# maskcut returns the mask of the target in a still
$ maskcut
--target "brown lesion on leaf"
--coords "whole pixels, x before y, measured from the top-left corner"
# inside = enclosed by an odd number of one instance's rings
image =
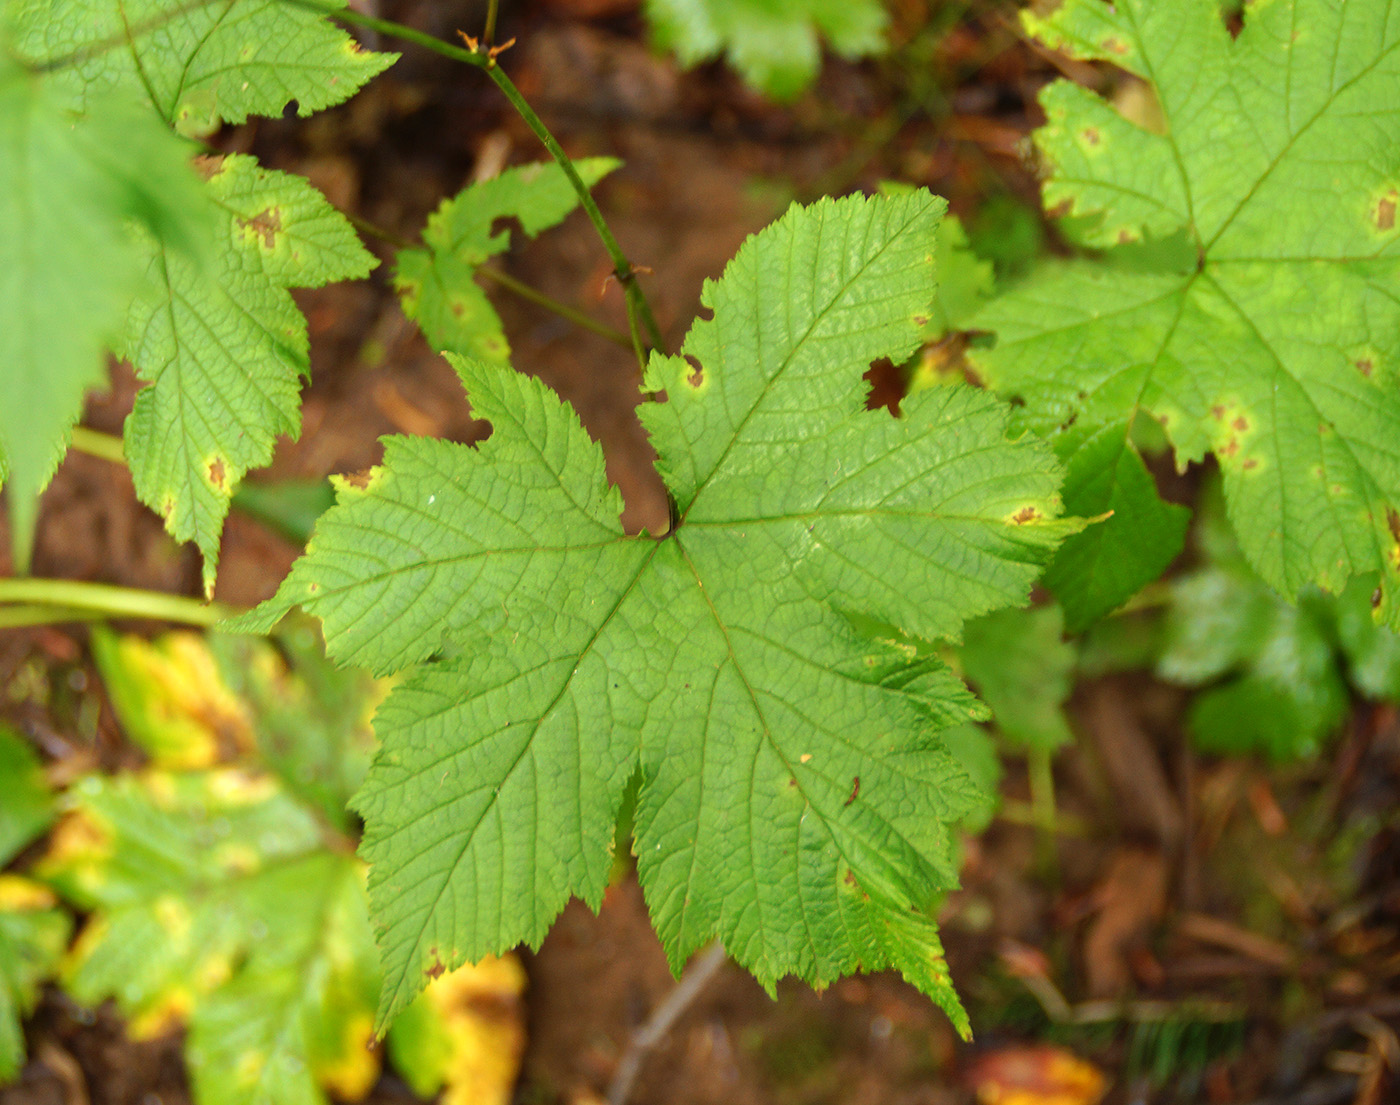
[[[1386,520],[1388,529],[1393,539],[1400,545],[1400,513],[1393,507],[1388,507],[1386,513]]]
[[[1086,144],[1092,147],[1097,147],[1101,141],[1101,134],[1097,127],[1089,126],[1080,131],[1081,136]]]
[[[1372,376],[1374,368],[1374,363],[1372,359],[1368,357],[1361,357],[1354,362],[1356,367],[1362,374],[1368,378]]]
[[[1240,415],[1235,418],[1230,425],[1237,431],[1243,433],[1248,431],[1250,427],[1250,423],[1244,416]]]
[[[1123,40],[1115,36],[1109,36],[1101,41],[1100,46],[1105,52],[1120,56],[1126,56],[1129,52],[1129,47]]]
[[[859,776],[854,776],[852,780],[852,788],[850,793],[844,804],[847,807],[854,803],[859,793],[860,787],[860,780]]]
[[[1255,458],[1248,458],[1242,462],[1242,469],[1246,471],[1252,470],[1258,467],[1259,461]]]
[[[1027,505],[1018,510],[1010,516],[1010,521],[1016,525],[1024,525],[1039,520],[1042,516],[1041,512],[1033,506]]]
[[[223,170],[225,159],[224,155],[205,155],[201,154],[192,159],[192,165],[196,173],[205,181],[211,180]]]
[[[271,250],[276,247],[278,236],[283,229],[281,212],[275,207],[269,207],[248,219],[237,219],[238,224],[241,228],[252,231],[261,237],[264,249]]]
[[[370,486],[376,471],[375,467],[371,467],[340,475],[339,480],[348,486],[361,490],[367,490]]]
[[[447,969],[442,961],[438,948],[429,948],[429,964],[424,970],[425,977],[430,980],[435,980],[445,974]]]
[[[845,874],[843,880],[847,886],[858,887],[858,881],[852,870],[848,869]]]
[[[223,458],[217,456],[208,461],[207,473],[210,484],[218,491],[225,494],[229,492],[228,481],[228,472]]]
[[[1383,232],[1393,230],[1395,226],[1397,204],[1400,194],[1395,189],[1391,189],[1377,201],[1373,214],[1376,227]]]

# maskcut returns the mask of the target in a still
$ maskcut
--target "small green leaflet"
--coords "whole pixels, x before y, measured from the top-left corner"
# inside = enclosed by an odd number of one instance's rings
[[[165,122],[186,135],[210,135],[222,122],[241,123],[251,115],[278,117],[293,102],[302,117],[347,99],[398,56],[365,52],[321,13],[285,0],[78,0],[5,0],[3,12],[11,21],[18,54],[37,64],[72,58],[72,63],[52,68],[50,79],[81,112],[113,96],[145,98]],[[345,6],[343,0],[319,0],[326,12]]]
[[[1077,57],[1114,63],[1148,82],[1161,108],[1151,129],[1128,120],[1087,89],[1060,80],[1041,94],[1049,122],[1036,136],[1050,169],[1044,196],[1048,208],[1073,215],[1079,240],[1119,252],[1137,242],[1158,264],[1110,267],[1085,262],[1047,267],[980,315],[976,325],[998,332],[996,350],[978,357],[979,368],[996,387],[1024,399],[1027,421],[1043,433],[1073,421],[1083,433],[1128,426],[1140,411],[1162,421],[1182,466],[1212,451],[1224,472],[1229,515],[1249,563],[1270,585],[1292,598],[1311,582],[1339,594],[1352,576],[1377,572],[1382,580],[1378,618],[1400,629],[1400,457],[1392,446],[1400,416],[1400,299],[1393,293],[1400,273],[1400,110],[1400,20],[1384,3],[1277,0],[1247,5],[1243,27],[1233,39],[1214,0],[1067,0],[1052,16],[1025,20],[1040,39]]]
[[[1077,633],[1114,609],[1148,582],[1158,578],[1181,551],[1190,517],[1189,509],[1163,500],[1128,431],[1121,425],[1109,425],[1088,436],[1070,431],[1056,435],[1056,451],[1065,460],[1067,472],[1063,493],[1066,510],[1082,517],[1109,518],[1065,540],[1041,581],[1057,597],[1064,608],[1067,629]]]
[[[600,452],[568,407],[538,382],[502,367],[450,356],[492,436],[478,448],[414,438],[385,438],[385,460],[362,488],[346,483],[277,596],[232,628],[263,631],[295,604],[321,617],[331,655],[384,672],[409,669],[375,718],[382,748],[355,803],[365,818],[372,902],[386,974],[379,1019],[385,1023],[440,969],[524,942],[537,944],[571,895],[597,906],[606,887],[618,808],[630,777],[641,771],[634,836],[642,887],[673,967],[715,936],[768,987],[789,972],[821,985],[849,971],[894,966],[965,1025],[927,908],[954,880],[948,826],[980,803],[976,789],[942,748],[936,730],[985,713],[944,665],[856,630],[855,614],[929,639],[956,638],[965,618],[1026,600],[1031,582],[1075,520],[1057,520],[1060,471],[1043,443],[1006,438],[1006,408],[965,385],[931,389],[905,402],[901,419],[864,409],[861,375],[875,358],[911,355],[932,300],[934,239],[944,202],[919,192],[907,197],[829,201],[795,209],[749,241],[701,298],[714,317],[693,324],[680,357],[653,356],[642,388],[667,398],[641,407],[679,522],[665,538],[625,536]]]
[[[260,168],[251,157],[234,155],[208,163],[207,199],[222,226],[213,270],[201,272],[170,251],[153,244],[150,254],[150,290],[132,306],[123,352],[150,386],[140,391],[125,430],[125,443],[138,496],[165,518],[166,528],[177,540],[195,540],[202,552],[205,594],[213,594],[221,532],[232,495],[246,471],[269,463],[278,435],[298,433],[300,387],[309,370],[307,323],[286,289],[362,277],[376,264],[345,219],[301,177]]]
[[[211,234],[194,177],[185,164],[188,149],[154,119],[117,98],[97,104],[89,115],[76,122],[43,80],[10,59],[0,20],[0,396],[0,450],[7,470],[12,552],[17,571],[27,571],[37,512],[37,499],[60,460],[86,390],[105,380],[104,347],[118,336],[128,302],[140,287],[143,249],[128,229],[133,222],[193,266],[203,257]]]
[[[494,229],[497,221],[513,217],[530,238],[562,221],[578,204],[578,197],[562,169],[551,161],[509,169],[488,180],[476,183],[444,202],[430,218],[422,236],[427,249],[406,249],[397,254],[395,281],[407,317],[416,320],[433,348],[504,363],[511,353],[499,317],[475,279],[477,268],[487,259],[505,251],[510,246],[510,231]],[[573,163],[582,181],[590,187],[621,163],[612,158],[588,158]]]
[[[1064,616],[1059,607],[1051,605],[1027,610],[1000,610],[967,623],[958,655],[965,677],[992,711],[994,723],[1014,747],[1051,753],[1074,740],[1062,708],[1070,695],[1077,651],[1064,638]]]
[[[778,99],[791,99],[813,82],[821,66],[820,35],[826,37],[835,51],[844,57],[860,57],[884,49],[884,32],[889,16],[879,0],[738,0],[647,0],[645,9],[660,45],[673,50],[686,67],[716,57],[722,52],[750,85]]]

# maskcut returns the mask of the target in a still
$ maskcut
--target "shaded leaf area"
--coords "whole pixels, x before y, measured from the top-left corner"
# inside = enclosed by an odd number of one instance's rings
[[[10,56],[9,28],[0,19],[0,391],[0,475],[8,480],[11,553],[18,569],[28,568],[39,497],[66,449],[68,433],[80,415],[84,392],[106,378],[102,351],[120,338],[127,305],[143,286],[144,248],[129,230],[133,224],[196,271],[207,262],[214,223],[200,199],[196,179],[185,164],[190,149],[153,118],[117,97],[94,104],[93,110],[76,122],[49,81],[38,79]]]
[[[823,38],[840,56],[859,57],[880,51],[888,16],[879,0],[792,0],[778,5],[766,0],[646,0],[645,8],[658,44],[674,51],[682,64],[688,66],[723,55],[750,85],[778,99],[792,99],[814,81],[820,67]]]
[[[302,117],[345,100],[394,61],[397,55],[367,52],[321,13],[281,0],[211,0],[205,4],[175,0],[7,0],[0,10],[10,21],[16,52],[28,63],[52,67],[48,81],[70,106],[84,113],[111,99],[144,99],[163,121],[185,135],[208,136],[223,122],[240,123],[252,115],[279,117],[293,103]],[[337,0],[325,0],[324,8],[343,7]]]
[[[509,229],[495,229],[501,220],[515,219],[526,236],[533,237],[564,220],[578,205],[578,198],[562,169],[552,161],[507,169],[489,180],[477,182],[440,204],[423,230],[424,249],[404,249],[397,254],[394,283],[406,315],[417,322],[433,348],[493,362],[506,362],[511,350],[498,315],[474,277],[482,262],[509,249],[511,238]],[[581,158],[573,164],[583,182],[591,187],[621,163],[611,158]]]
[[[52,974],[67,944],[71,923],[66,914],[57,909],[53,893],[41,884],[0,871],[0,1085],[16,1077],[26,1058],[21,1022],[34,1008],[40,983]],[[47,828],[55,814],[53,798],[40,763],[28,745],[6,727],[0,726],[0,861],[0,870]]]
[[[187,1019],[190,1032],[187,1048],[196,1095],[201,1102],[260,1100],[322,1102],[324,1086],[351,1100],[362,1096],[378,1074],[378,1055],[369,1049],[372,1001],[379,979],[363,899],[362,873],[352,857],[326,850],[319,822],[271,781],[230,768],[177,774],[154,769],[140,775],[87,777],[70,794],[70,808],[37,872],[78,907],[92,914],[64,971],[63,985],[78,1001],[93,1005],[113,997],[139,1040]]]
[[[1350,706],[1351,691],[1376,701],[1400,701],[1400,636],[1374,623],[1372,609],[1376,578],[1359,577],[1340,596],[1330,596],[1314,588],[1305,588],[1296,605],[1283,600],[1250,569],[1224,519],[1218,493],[1204,500],[1197,542],[1207,563],[1173,581],[1156,662],[1157,675],[1168,681],[1204,689],[1191,700],[1187,727],[1200,746],[1221,754],[1262,753],[1276,762],[1312,758],[1338,733]]]
[[[361,1100],[378,1078],[382,1051],[369,1045],[381,974],[368,917],[363,864],[352,855],[344,802],[368,768],[368,715],[382,692],[369,677],[330,666],[312,627],[292,625],[279,641],[290,663],[268,641],[226,637],[210,644],[193,633],[176,633],[151,641],[107,633],[97,637],[97,663],[128,734],[154,761],[140,773],[83,776],[62,798],[64,815],[34,873],[89,917],[61,969],[62,986],[81,1004],[114,1000],[136,1041],[187,1026],[185,1053],[198,1105],[253,1101],[287,1103]],[[429,1095],[446,1086],[453,1101],[506,1102],[524,1041],[519,1002],[524,979],[517,961],[495,960],[442,977],[396,1028],[390,1050],[418,1064],[411,1077]],[[55,904],[48,887],[0,876],[0,940],[29,935],[25,1001],[33,1001],[33,985],[52,972],[67,941],[67,913],[19,915],[31,928],[16,930],[5,892],[30,886],[29,900]],[[47,961],[38,960],[39,936],[54,946]]]
[[[613,831],[626,782],[641,769],[634,826],[639,875],[673,967],[714,936],[767,986],[790,972],[820,984],[857,968],[895,967],[962,1021],[927,909],[954,879],[947,827],[980,800],[935,733],[981,710],[946,666],[855,630],[854,613],[930,638],[956,636],[965,617],[1025,600],[1031,580],[1074,521],[1057,521],[1059,472],[1044,446],[1006,439],[1006,412],[991,398],[967,388],[938,388],[913,397],[898,420],[865,410],[859,376],[875,357],[907,358],[927,317],[940,201],[922,193],[900,198],[826,201],[790,214],[748,242],[701,299],[714,318],[694,324],[679,357],[654,357],[642,387],[669,398],[642,408],[680,523],[664,540],[625,537],[600,454],[566,406],[533,379],[454,357],[477,414],[495,427],[483,446],[387,438],[384,463],[361,488],[347,483],[275,599],[235,626],[265,629],[294,604],[322,618],[331,654],[385,672],[415,665],[375,720],[383,747],[358,798],[387,975],[380,1017],[391,1018],[437,969],[524,941],[537,943],[571,894],[597,906],[608,878]]]
[[[1059,607],[1051,605],[1028,610],[1003,610],[968,623],[958,655],[964,675],[991,710],[996,726],[1014,749],[1054,752],[1074,739],[1064,714],[1064,705],[1070,694],[1078,651],[1064,637],[1064,615]]]
[[[194,540],[202,553],[204,590],[212,596],[223,526],[232,496],[247,470],[269,463],[279,435],[296,436],[300,426],[300,388],[310,369],[306,321],[287,290],[365,276],[376,263],[359,241],[347,220],[301,177],[260,168],[250,157],[234,155],[206,164],[206,204],[221,227],[214,264],[201,270],[154,242],[149,254],[150,288],[133,303],[121,349],[150,387],[140,390],[123,436],[138,496],[164,518],[167,530],[179,541]]]
[[[1069,464],[1079,485],[1106,487],[1097,497],[1118,511],[1101,534],[1068,548],[1056,572],[1072,623],[1080,624],[1145,582],[1181,521],[1147,495],[1135,457],[1103,445],[1105,432],[1124,442],[1140,415],[1162,422],[1181,466],[1213,453],[1224,473],[1229,515],[1249,564],[1273,587],[1293,598],[1311,583],[1337,594],[1355,576],[1377,572],[1381,579],[1380,619],[1400,628],[1395,524],[1400,508],[1400,464],[1387,444],[1400,410],[1395,374],[1400,309],[1391,291],[1400,261],[1400,233],[1394,215],[1400,169],[1391,104],[1400,90],[1400,20],[1384,5],[1301,0],[1251,6],[1233,37],[1213,0],[1069,1],[1045,19],[1027,14],[1026,26],[1044,42],[1077,58],[1112,63],[1148,83],[1156,102],[1126,115],[1079,85],[1057,80],[1040,95],[1049,122],[1035,137],[1049,174],[1043,190],[1047,210],[1069,215],[1068,232],[1085,246],[1111,251],[1106,261],[1047,264],[978,317],[977,325],[997,332],[996,349],[975,354],[978,370],[998,388],[1025,400],[1024,422],[1045,435],[1072,424],[1095,452]]]

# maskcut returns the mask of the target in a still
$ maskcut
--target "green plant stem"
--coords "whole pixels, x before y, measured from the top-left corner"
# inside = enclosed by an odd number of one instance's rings
[[[48,620],[60,621],[97,618],[142,618],[208,627],[239,613],[234,607],[171,594],[83,581],[53,579],[13,578],[0,580],[0,625],[38,624],[39,612],[46,610],[56,616]]]
[[[405,25],[365,15],[350,9],[337,9],[323,0],[284,0],[349,25],[368,28],[484,70],[541,142],[565,174],[613,263],[613,275],[623,287],[630,328],[637,337],[632,343],[641,368],[645,370],[646,354],[640,335],[643,330],[652,348],[664,348],[660,331],[650,307],[637,282],[637,270],[627,258],[603,217],[587,186],[580,177],[571,160],[537,114],[497,63],[495,55],[489,50],[471,50],[459,47]]]
[[[1044,828],[1040,813],[1029,803],[1009,798],[1002,798],[1000,806],[995,815],[996,819],[1015,825],[1034,828]],[[1069,814],[1056,813],[1050,830],[1057,836],[1070,836],[1086,838],[1094,835],[1093,827],[1086,819]]]
[[[117,464],[125,464],[124,446],[121,437],[77,425],[71,432],[71,447],[76,450]]]
[[[489,0],[482,41],[486,47],[494,46],[499,4],[499,0]]]
[[[592,318],[583,312],[549,296],[529,285],[501,271],[482,266],[475,271],[477,275],[528,301],[536,304],[578,326],[628,350],[634,350],[634,342],[625,334]]]

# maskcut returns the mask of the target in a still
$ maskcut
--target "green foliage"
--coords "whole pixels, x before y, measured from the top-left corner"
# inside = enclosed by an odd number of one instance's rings
[[[1291,598],[1313,583],[1337,594],[1357,574],[1380,574],[1382,620],[1400,628],[1400,462],[1389,445],[1400,417],[1400,303],[1392,293],[1400,257],[1400,168],[1393,105],[1400,94],[1400,28],[1383,5],[1304,0],[1252,4],[1233,39],[1214,0],[1068,0],[1048,18],[1025,17],[1038,38],[1075,56],[1117,65],[1147,82],[1158,107],[1132,122],[1087,89],[1059,80],[1041,94],[1049,122],[1035,137],[1049,172],[1043,195],[1048,209],[1073,216],[1073,234],[1087,245],[1129,255],[1119,264],[1076,262],[1046,266],[980,316],[977,325],[998,332],[997,348],[978,357],[978,367],[996,387],[1025,399],[1025,423],[1047,435],[1070,423],[1092,443],[1110,429],[1125,443],[1134,418],[1147,414],[1163,423],[1181,465],[1213,453],[1224,472],[1229,515],[1249,563],[1272,586]],[[1106,447],[1102,457],[1080,461],[1077,481],[1107,485],[1102,502],[1132,496],[1128,517],[1156,516],[1147,529],[1158,538],[1180,522],[1129,485],[1141,484],[1135,459]],[[1075,623],[1146,581],[1155,564],[1142,558],[1133,570],[1070,608]],[[1115,515],[1095,541],[1100,547],[1130,544],[1129,522]]]
[[[203,554],[205,591],[212,595],[222,529],[232,495],[247,469],[268,464],[278,435],[295,436],[299,429],[299,390],[310,369],[306,323],[287,290],[365,276],[375,264],[346,221],[303,178],[259,168],[252,158],[234,155],[206,166],[208,195],[219,215],[220,251],[211,271],[202,272],[157,246],[151,253],[152,289],[133,304],[122,351],[151,386],[140,390],[124,434],[137,496],[163,516],[168,531],[179,540],[195,540]]]
[[[53,800],[40,763],[26,742],[6,727],[0,726],[0,794],[4,794],[4,802],[0,804],[0,868],[4,867],[24,847],[46,828],[54,816]]]
[[[0,384],[10,399],[0,411],[0,449],[9,472],[13,545],[17,566],[27,566],[36,499],[58,462],[86,390],[101,383],[104,347],[129,357],[147,382],[127,426],[125,446],[140,498],[159,512],[177,540],[196,540],[204,557],[204,588],[212,594],[222,525],[233,490],[248,468],[269,462],[276,435],[298,431],[298,387],[308,368],[304,322],[285,289],[365,275],[373,264],[346,222],[303,180],[259,169],[244,156],[205,165],[203,188],[186,164],[192,151],[169,131],[202,135],[255,113],[278,115],[294,100],[302,114],[344,99],[394,58],[364,52],[321,15],[278,0],[240,0],[194,5],[165,0],[6,0],[0,7],[0,195]]]
[[[75,783],[40,874],[90,917],[63,973],[64,987],[85,1005],[114,997],[138,1039],[187,1021],[187,1055],[199,1105],[255,1101],[292,1105],[325,1101],[325,1088],[350,1101],[362,1096],[378,1073],[378,1061],[367,1049],[380,974],[367,914],[363,867],[333,828],[349,829],[343,804],[368,764],[368,714],[378,696],[367,677],[330,669],[309,626],[291,626],[282,640],[290,665],[268,641],[224,637],[213,652],[195,633],[172,633],[153,641],[97,633],[95,655],[124,731],[153,758],[153,767],[136,775],[90,776]]]
[[[433,348],[504,364],[511,351],[499,318],[486,295],[475,282],[476,270],[485,260],[510,248],[510,231],[493,229],[499,220],[514,218],[530,238],[559,223],[578,206],[578,198],[562,169],[550,161],[506,170],[494,178],[473,184],[442,204],[429,220],[423,235],[426,249],[405,249],[397,255],[395,281],[406,316],[417,321]],[[612,158],[589,158],[574,162],[580,178],[590,187],[621,163]]]
[[[1156,665],[1157,674],[1168,681],[1205,688],[1192,700],[1187,721],[1192,736],[1204,749],[1225,754],[1263,753],[1278,762],[1314,756],[1340,726],[1349,704],[1349,684],[1372,698],[1400,698],[1400,636],[1376,625],[1370,615],[1375,579],[1359,578],[1339,597],[1328,596],[1314,588],[1306,588],[1295,605],[1285,601],[1249,568],[1221,514],[1218,491],[1203,497],[1197,540],[1206,561],[1200,568],[1174,580]]]
[[[1181,550],[1190,517],[1189,509],[1161,500],[1155,482],[1131,438],[1122,425],[1109,425],[1086,437],[1068,431],[1057,436],[1057,452],[1066,459],[1067,475],[1062,493],[1067,510],[1084,517],[1110,516],[1106,524],[1094,525],[1066,540],[1042,579],[1064,607],[1068,629],[1077,633],[1118,606],[1147,582],[1157,579]]]
[[[1052,752],[1073,740],[1062,707],[1069,696],[1076,660],[1076,649],[1064,639],[1064,616],[1059,607],[1051,605],[1028,610],[1002,610],[967,623],[958,655],[964,675],[993,713],[995,725],[1014,747]]]
[[[197,268],[209,229],[194,177],[185,164],[188,148],[154,119],[117,98],[101,102],[76,124],[52,88],[9,57],[4,24],[0,19],[0,394],[0,455],[7,473],[13,559],[20,570],[27,569],[39,496],[60,460],[86,390],[104,379],[103,348],[119,337],[127,304],[140,288],[145,250],[128,229],[129,221],[141,226],[157,243]]]
[[[895,966],[967,1026],[951,990],[928,907],[953,880],[947,826],[978,803],[977,791],[942,749],[935,732],[982,711],[942,664],[856,630],[849,613],[930,639],[956,637],[965,618],[1026,599],[1029,586],[1059,540],[1080,523],[1057,520],[1059,471],[1043,445],[1006,439],[1005,409],[969,387],[931,389],[907,401],[901,419],[863,409],[860,373],[876,357],[907,358],[930,308],[934,236],[943,203],[923,193],[890,199],[853,198],[794,210],[748,243],[701,298],[714,317],[693,325],[680,357],[654,356],[642,387],[667,396],[642,408],[679,521],[665,538],[624,536],[599,452],[566,406],[536,381],[481,362],[452,358],[492,436],[478,448],[410,438],[386,438],[384,463],[362,488],[346,483],[277,596],[239,624],[264,629],[295,604],[322,618],[331,655],[382,671],[410,669],[377,715],[381,751],[355,804],[365,816],[372,899],[387,973],[380,1018],[392,1017],[437,969],[525,941],[536,944],[571,894],[597,905],[607,882],[614,825],[627,781],[641,769],[634,831],[640,879],[673,966],[715,936],[766,985],[791,972],[820,984],[851,970]]]
[[[25,1052],[20,1020],[33,1008],[40,982],[52,972],[67,943],[70,926],[67,916],[53,907],[54,903],[46,888],[14,875],[0,874],[0,1086],[15,1078],[23,1064]],[[47,827],[54,815],[54,803],[38,759],[18,736],[0,725],[0,869]]]
[[[252,115],[279,117],[293,103],[301,117],[341,102],[393,62],[397,55],[365,53],[348,35],[317,13],[280,0],[228,0],[196,4],[179,0],[5,0],[0,10],[12,25],[15,50],[24,61],[50,65],[49,81],[76,111],[87,113],[109,99],[143,99],[161,120],[183,134],[206,136],[222,122],[240,123]],[[322,0],[326,8],[343,7],[343,0]]]
[[[645,7],[659,44],[674,51],[684,66],[716,57],[722,52],[750,85],[778,99],[795,97],[817,77],[821,59],[819,35],[827,38],[838,55],[857,57],[881,51],[888,14],[879,0],[648,0]]]
[[[69,793],[69,809],[38,872],[90,917],[64,972],[63,985],[78,1001],[91,1005],[113,997],[139,1039],[164,1030],[174,1018],[188,1017],[190,1067],[200,1105],[251,1101],[324,1102],[323,1083],[354,1099],[372,1082],[376,1065],[367,1051],[378,972],[364,905],[361,868],[351,855],[326,849],[319,820],[269,778],[226,768],[177,774],[153,768],[139,775],[87,777]]]

